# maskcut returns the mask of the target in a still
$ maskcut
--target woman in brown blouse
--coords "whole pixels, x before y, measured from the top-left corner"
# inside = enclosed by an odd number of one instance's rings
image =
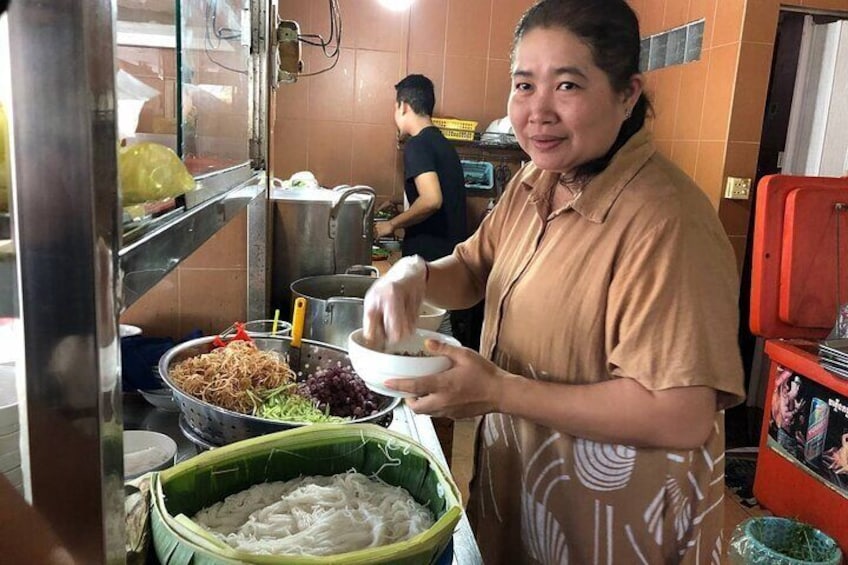
[[[453,369],[420,380],[393,380],[390,386],[416,395],[407,403],[417,412],[456,418],[485,415],[478,431],[475,472],[467,509],[486,563],[719,563],[723,552],[724,409],[741,401],[743,394],[741,362],[736,342],[738,281],[732,249],[707,197],[683,172],[656,151],[644,123],[648,107],[639,70],[639,34],[636,16],[623,0],[541,0],[522,17],[515,33],[509,115],[520,144],[533,160],[512,181],[501,200],[472,237],[455,248],[453,255],[428,264],[416,257],[405,258],[373,286],[365,301],[365,333],[372,341],[395,340],[412,330],[421,299],[452,309],[468,308],[484,297],[486,314],[480,352],[440,345],[432,349],[453,359]]]

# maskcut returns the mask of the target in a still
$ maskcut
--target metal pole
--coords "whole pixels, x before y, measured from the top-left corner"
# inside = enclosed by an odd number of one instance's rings
[[[275,43],[272,39],[276,31],[277,8],[277,0],[250,0],[251,23],[251,52],[250,83],[252,88],[251,159],[254,169],[264,169],[266,174],[261,176],[264,181],[264,194],[249,205],[247,211],[247,320],[264,319],[270,317],[269,304],[270,290],[268,286],[269,277],[268,250],[270,244],[269,205],[268,196],[270,181],[273,177],[273,169],[269,152],[270,136],[273,126],[273,90],[269,81],[276,64],[276,59],[271,51]]]
[[[116,153],[114,39],[116,6],[114,0],[16,0],[10,6],[9,17],[16,158],[15,219],[19,237],[20,308],[23,321],[25,345],[26,399],[20,399],[26,415],[25,432],[29,455],[33,506],[44,516],[79,563],[115,563],[124,561],[124,536],[122,434],[116,304],[117,251],[120,246]]]

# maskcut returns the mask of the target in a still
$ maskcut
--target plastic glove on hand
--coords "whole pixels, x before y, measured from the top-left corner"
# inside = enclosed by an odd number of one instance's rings
[[[382,349],[386,342],[396,342],[415,332],[419,309],[426,293],[426,263],[420,256],[410,256],[403,258],[393,265],[386,275],[377,280],[368,291],[364,300],[363,336],[372,349]]]

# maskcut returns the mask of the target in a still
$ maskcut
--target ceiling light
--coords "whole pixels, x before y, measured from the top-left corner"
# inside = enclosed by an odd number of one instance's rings
[[[387,8],[391,10],[397,11],[401,11],[409,8],[414,0],[379,0],[380,4]]]

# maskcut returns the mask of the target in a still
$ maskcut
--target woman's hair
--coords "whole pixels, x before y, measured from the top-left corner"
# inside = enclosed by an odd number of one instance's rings
[[[537,28],[562,28],[572,33],[587,45],[592,54],[594,62],[607,76],[614,91],[625,92],[630,86],[630,78],[639,72],[640,39],[638,17],[624,0],[540,0],[523,14],[515,29],[512,55],[526,33]],[[638,131],[643,127],[646,117],[652,109],[646,94],[642,92],[629,117],[625,120],[615,141],[608,152],[604,156],[579,166],[575,172],[578,178],[592,176],[604,170],[616,152]]]

